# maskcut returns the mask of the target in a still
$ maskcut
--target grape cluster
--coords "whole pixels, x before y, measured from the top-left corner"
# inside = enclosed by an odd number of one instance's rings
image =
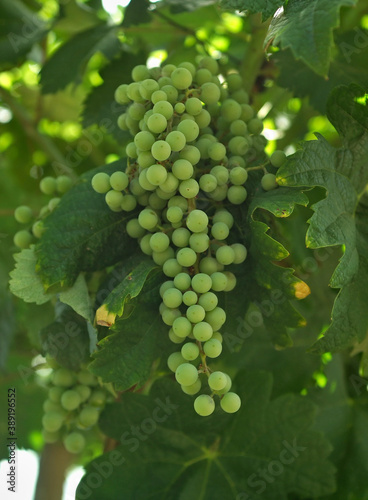
[[[46,443],[53,443],[62,440],[66,450],[73,454],[82,452],[86,444],[86,438],[97,422],[108,397],[106,390],[98,386],[97,378],[86,369],[76,372],[61,367],[57,367],[53,372],[48,390],[48,397],[43,405],[44,413],[42,420],[43,428],[43,436]]]
[[[43,206],[36,217],[31,208],[25,205],[21,205],[15,209],[14,216],[15,220],[20,223],[29,226],[27,229],[20,230],[15,233],[13,241],[16,246],[21,249],[27,248],[33,243],[35,238],[38,239],[42,236],[44,229],[43,219],[56,208],[61,198],[55,195],[44,207]],[[69,190],[73,184],[72,180],[69,176],[61,175],[56,178],[49,176],[43,178],[40,182],[39,186],[42,193],[50,196],[57,194],[63,194]]]
[[[232,291],[236,285],[236,277],[226,266],[243,263],[248,255],[244,244],[228,242],[235,219],[226,206],[240,206],[247,198],[246,184],[248,177],[247,166],[264,157],[265,138],[261,135],[263,124],[249,104],[248,94],[242,89],[242,77],[236,72],[229,73],[225,79],[218,76],[219,68],[217,61],[209,57],[202,57],[197,67],[189,62],[149,69],[141,64],[132,70],[132,83],[119,85],[115,93],[116,102],[125,106],[125,111],[118,119],[119,128],[130,132],[134,138],[126,147],[128,165],[125,172],[118,171],[110,175],[102,171],[93,176],[92,185],[96,192],[104,194],[107,205],[114,211],[133,211],[138,205],[142,207],[138,216],[127,223],[127,233],[138,240],[143,253],[151,256],[155,263],[161,266],[167,278],[160,290],[162,300],[160,311],[164,323],[169,326],[169,337],[174,344],[181,345],[180,351],[172,353],[168,359],[168,366],[186,394],[195,395],[201,390],[202,379],[207,379],[210,393],[197,396],[194,402],[195,411],[202,416],[210,415],[215,409],[214,395],[219,396],[221,409],[230,413],[236,412],[241,404],[239,396],[230,391],[232,382],[228,375],[219,371],[212,371],[207,364],[207,358],[217,358],[222,350],[222,337],[220,330],[226,319],[226,312],[219,305],[218,293]],[[276,187],[274,174],[265,173],[261,186],[266,190]],[[272,165],[282,163],[284,153],[280,151],[273,156]]]

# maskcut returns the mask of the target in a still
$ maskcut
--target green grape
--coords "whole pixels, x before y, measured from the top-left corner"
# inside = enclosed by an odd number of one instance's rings
[[[231,213],[226,210],[217,210],[215,214],[212,219],[214,224],[218,222],[223,222],[231,229],[233,225],[234,221],[234,219]]]
[[[181,338],[176,335],[171,328],[169,331],[169,338],[173,343],[178,344],[183,343],[185,339],[186,338]]]
[[[233,204],[238,205],[244,202],[247,196],[247,192],[245,188],[242,186],[232,186],[228,189],[227,193],[227,197],[229,201]]]
[[[60,402],[61,397],[64,391],[65,390],[61,387],[56,386],[52,387],[51,387],[48,392],[48,398],[53,402]]]
[[[198,115],[202,110],[202,103],[199,99],[195,97],[190,97],[192,98],[188,98],[185,104],[185,108],[187,112],[188,113],[194,116]]]
[[[207,82],[211,82],[212,78],[212,74],[208,69],[204,68],[201,68],[196,71],[194,79],[197,83],[197,84],[202,86],[203,84]]]
[[[19,248],[24,249],[28,248],[32,241],[32,235],[29,231],[25,230],[21,230],[17,232],[16,232],[13,239],[14,244]]]
[[[64,368],[59,368],[53,372],[52,378],[52,382],[55,386],[62,387],[69,387],[74,384],[75,378],[74,374],[70,371]]]
[[[214,401],[209,395],[203,394],[202,394],[195,399],[194,404],[194,408],[196,413],[201,416],[207,416],[211,415],[214,411],[215,409],[215,405]]]
[[[169,198],[175,195],[175,193],[179,185],[179,180],[170,172],[168,172],[167,177],[164,183],[160,184],[160,188],[161,198],[162,196],[162,192],[167,194],[166,198]]]
[[[199,184],[202,191],[209,193],[213,192],[217,187],[219,185],[215,176],[211,174],[204,174],[204,175],[200,177]]]
[[[167,141],[162,140],[158,140],[152,145],[151,152],[153,157],[158,161],[164,161],[168,159],[171,153],[171,148]]]
[[[231,246],[225,245],[223,245],[216,250],[216,258],[219,263],[225,265],[229,265],[233,263],[235,258],[235,253],[233,249]]]
[[[216,308],[211,311],[206,313],[206,315],[205,320],[210,324],[213,329],[213,331],[218,331],[225,322],[226,320],[226,314],[224,310],[220,307],[214,307]]]
[[[211,233],[214,238],[218,240],[224,240],[228,237],[229,233],[229,227],[223,222],[215,222],[211,229]]]
[[[27,206],[22,205],[16,208],[14,214],[15,220],[20,223],[24,224],[28,224],[32,219],[33,215],[32,210]]]
[[[197,181],[193,179],[187,179],[189,180],[184,180],[180,183],[179,187],[179,191],[182,196],[188,199],[196,197],[199,191],[199,185]]]
[[[186,145],[180,152],[179,154],[179,158],[188,160],[192,165],[195,165],[199,162],[200,158],[200,151],[195,146],[191,145]]]
[[[118,211],[121,210],[121,204],[123,200],[123,194],[119,191],[111,190],[107,192],[105,196],[105,200],[110,209]]]
[[[218,391],[217,391],[219,395],[223,395],[227,393],[231,389],[232,383],[231,378],[226,374],[225,374],[227,381],[227,382],[224,388]]]
[[[240,166],[236,167],[234,167],[230,172],[230,180],[232,184],[237,185],[241,185],[245,183],[248,177],[248,173],[245,169]]]
[[[32,226],[32,232],[35,237],[39,239],[40,238],[41,238],[46,229],[43,222],[43,221],[38,220],[40,221],[36,221]]]
[[[155,210],[161,210],[165,208],[167,203],[167,201],[159,197],[156,192],[155,192],[150,195],[148,200],[149,202],[149,206]]]
[[[191,235],[188,229],[184,228],[178,228],[173,231],[173,232],[171,236],[173,244],[179,248],[186,247],[189,243],[190,237]]]
[[[220,90],[218,86],[212,82],[208,81],[204,81],[201,85],[201,94],[200,92],[201,99],[205,104],[209,105],[217,103],[219,101],[221,93]],[[199,78],[202,82],[203,81],[205,73],[201,73]]]
[[[186,140],[185,135],[181,132],[176,130],[171,132],[167,135],[165,141],[169,144],[172,151],[176,152],[180,151],[184,148],[186,144]]]
[[[132,70],[131,76],[132,76],[133,81],[137,82],[149,78],[150,74],[148,68],[144,65],[136,65]]]
[[[193,78],[192,75],[188,69],[184,68],[176,68],[171,74],[171,78],[173,86],[178,89],[180,90],[187,89],[192,83]]]
[[[188,361],[192,361],[196,359],[199,355],[199,348],[196,343],[191,342],[187,342],[182,346],[181,350],[181,354],[184,359]]]
[[[247,152],[249,148],[249,144],[248,140],[244,137],[240,136],[235,136],[230,139],[228,146],[232,154],[237,155],[243,156]]]
[[[225,185],[228,181],[229,177],[229,172],[227,168],[221,165],[217,165],[211,169],[210,174],[214,176],[216,179],[219,186]]]
[[[179,159],[174,162],[172,167],[172,171],[176,178],[180,180],[187,180],[191,178],[193,174],[193,165],[187,160],[183,159]]]
[[[61,397],[61,402],[60,400],[62,407],[66,410],[71,411],[77,408],[81,403],[81,398],[78,392],[72,389],[70,390],[65,391]]]
[[[57,197],[53,197],[49,202],[47,206],[48,206],[48,209],[51,213],[54,210],[59,203],[61,199],[62,198]]]
[[[221,114],[222,118],[228,122],[231,122],[235,120],[238,120],[241,116],[242,109],[239,103],[234,100],[229,98],[224,101],[223,102],[221,108]]]
[[[223,410],[228,413],[234,413],[238,411],[241,405],[241,401],[239,396],[235,393],[231,392],[227,392],[221,399],[220,401],[220,405]]]
[[[110,176],[106,173],[102,172],[99,172],[93,176],[91,183],[92,183],[92,187],[97,193],[104,194],[108,192],[111,188],[110,180]]]
[[[159,86],[158,82],[151,78],[147,78],[140,83],[139,88],[139,92],[141,96],[145,99],[149,100],[154,92],[157,90],[159,90]]]
[[[204,308],[199,305],[193,305],[187,308],[186,315],[188,319],[191,323],[197,323],[201,322],[204,318],[206,313],[204,309]]]
[[[208,383],[211,389],[215,391],[218,391],[224,389],[228,381],[227,378],[226,374],[220,371],[216,371],[212,373],[211,374],[208,379]]]
[[[46,443],[52,444],[55,443],[60,440],[60,436],[59,432],[50,432],[43,429],[42,432],[42,436],[44,440],[45,444]]]
[[[167,96],[167,100],[172,104],[175,104],[177,100],[178,96],[178,91],[175,87],[170,84],[164,84],[166,85],[161,86],[161,90],[165,92]]]
[[[226,149],[224,145],[220,143],[214,143],[209,147],[208,152],[210,158],[215,161],[219,161],[223,160],[226,155]]]
[[[150,149],[149,151],[140,151],[137,158],[137,162],[141,168],[145,169],[155,163],[155,160],[151,153]]]
[[[56,191],[57,187],[57,183],[55,178],[51,177],[44,177],[40,182],[39,189],[40,187],[41,192],[47,195],[51,195]]]
[[[212,281],[211,277],[204,273],[196,273],[198,274],[194,275],[191,281],[191,284],[194,291],[201,294],[207,292],[211,289],[212,285]]]
[[[165,76],[170,76],[172,72],[176,69],[176,66],[173,64],[167,64],[162,67],[162,74]]]
[[[162,132],[166,129],[167,125],[167,120],[162,114],[158,113],[153,113],[148,117],[147,124],[149,131],[155,134],[158,134]]]
[[[114,96],[116,102],[120,104],[126,104],[130,103],[130,99],[127,94],[128,86],[127,84],[123,84],[116,88]]]
[[[174,284],[177,289],[183,291],[187,290],[190,286],[191,284],[191,279],[189,274],[185,273],[180,273],[174,277]]]
[[[80,397],[82,402],[84,402],[90,397],[91,393],[91,388],[87,385],[79,384],[74,387],[75,392],[76,391],[77,391]]]
[[[137,122],[143,118],[146,110],[144,105],[136,102],[131,104],[127,110],[128,116],[133,120]]]
[[[203,211],[202,210],[194,209],[189,214],[186,221],[186,226],[187,224],[188,229],[194,233],[200,233],[204,231],[207,227],[209,222],[207,214]]]
[[[159,221],[157,214],[153,210],[149,209],[145,209],[140,212],[140,213],[138,217],[138,221],[141,227],[147,230],[151,230],[155,228],[157,225]]]
[[[44,414],[42,418],[42,425],[44,429],[48,432],[55,432],[59,430],[62,426],[64,422],[64,414],[60,412],[52,411]]]
[[[181,221],[183,217],[183,212],[181,208],[177,206],[173,206],[168,208],[166,215],[168,221],[173,223],[177,223]]]
[[[176,257],[179,264],[182,266],[186,267],[190,267],[194,265],[197,259],[197,255],[195,251],[188,247],[184,247],[186,248],[181,248],[177,253]]]
[[[175,254],[173,248],[169,247],[165,250],[166,251],[160,252],[153,251],[152,256],[152,257],[154,261],[157,265],[163,266],[167,260],[172,259],[174,258]]]
[[[197,341],[203,342],[207,341],[211,338],[213,333],[213,329],[210,324],[204,321],[195,324],[193,328],[193,335]]]
[[[189,320],[185,317],[181,316],[181,317],[176,318],[172,325],[173,332],[179,337],[182,338],[187,337],[192,331],[192,326]]]
[[[60,404],[52,401],[49,399],[48,399],[44,401],[43,405],[43,409],[45,413],[50,412],[63,412],[63,410]]]
[[[167,280],[160,286],[159,293],[161,297],[162,298],[165,291],[171,288],[174,288],[174,281],[172,280]]]
[[[94,390],[96,391],[93,391],[88,401],[90,405],[101,407],[105,404],[106,400],[106,394],[104,391],[98,390]]]
[[[217,61],[210,56],[204,56],[200,59],[199,66],[199,67],[208,69],[210,71],[212,75],[216,75],[219,71],[219,67]]]
[[[126,155],[131,158],[137,158],[138,156],[138,154],[136,146],[133,141],[132,143],[128,143],[125,149]]]
[[[166,306],[170,308],[176,308],[180,306],[182,302],[182,293],[176,288],[169,288],[171,289],[166,290],[163,295],[163,301]]]
[[[93,386],[97,384],[97,380],[95,376],[90,371],[86,370],[81,370],[77,375],[77,379],[79,383],[84,385]]]
[[[85,406],[80,412],[78,416],[78,420],[81,425],[85,427],[90,427],[94,425],[98,422],[100,411],[95,407],[89,406]]]
[[[203,308],[206,312],[211,311],[216,307],[218,303],[218,299],[216,295],[212,292],[206,292],[201,295],[198,300],[198,304],[203,307]]]
[[[212,338],[219,340],[222,344],[223,341],[223,337],[221,333],[219,332],[214,332]]]
[[[261,184],[262,188],[266,191],[269,191],[275,189],[278,185],[276,181],[276,177],[275,175],[271,173],[268,173],[264,175],[261,180]]]
[[[187,142],[191,142],[193,141],[198,137],[199,133],[199,127],[197,123],[195,121],[187,119],[185,119],[179,123],[177,127],[177,130],[182,133],[183,133],[185,137]]]
[[[246,164],[246,163],[243,157],[235,155],[228,158],[228,168],[232,169],[236,167],[240,167],[245,168]]]
[[[175,377],[178,383],[184,386],[188,386],[193,384],[197,381],[198,377],[198,372],[196,367],[189,363],[184,363],[179,365],[175,372]]]
[[[235,264],[239,264],[245,261],[245,260],[247,256],[247,250],[245,246],[241,244],[237,243],[233,244],[231,246],[235,253],[235,257],[233,263]]]
[[[215,272],[211,275],[212,285],[212,289],[217,292],[224,291],[227,285],[228,280],[225,274],[221,272]]]
[[[175,373],[178,367],[183,364],[186,363],[186,359],[182,356],[181,352],[175,352],[171,354],[170,354],[167,360],[167,364],[170,370]]]
[[[156,186],[150,183],[147,178],[147,173],[148,169],[145,169],[141,171],[138,178],[140,186],[147,191],[154,191],[156,188]]]
[[[153,234],[150,239],[149,243],[152,250],[158,252],[162,252],[166,250],[169,247],[170,241],[169,237],[164,233],[159,232],[154,234]]]
[[[142,151],[150,151],[152,146],[156,140],[154,135],[148,131],[141,131],[135,135],[134,140],[135,147]]]
[[[145,235],[145,231],[143,227],[139,224],[138,219],[132,219],[130,220],[129,220],[126,226],[126,230],[128,235],[133,238],[140,238],[144,236]]]
[[[193,63],[187,62],[182,62],[177,66],[181,68],[182,67],[187,69],[191,74],[193,78],[195,76],[196,68]]]
[[[254,118],[250,120],[247,125],[248,126],[248,130],[250,134],[257,134],[257,135],[261,133],[263,129],[263,121],[258,118]]]
[[[162,319],[165,324],[169,326],[172,326],[174,322],[177,318],[181,317],[181,313],[179,309],[168,309],[162,312]]]
[[[174,110],[172,104],[167,101],[160,101],[154,105],[153,108],[153,113],[157,113],[162,115],[168,120],[173,116]]]
[[[225,292],[230,292],[235,288],[236,284],[236,278],[234,274],[229,272],[230,271],[225,271],[224,275],[225,273],[227,280],[226,288],[225,286],[224,291]]]
[[[185,111],[185,104],[181,102],[179,102],[175,104],[174,108],[175,112],[179,114],[183,114]]]
[[[167,95],[164,91],[160,90],[156,90],[158,91],[154,91],[151,96],[151,102],[154,104],[161,101],[166,101],[167,99]]]
[[[215,358],[219,356],[221,354],[222,350],[222,345],[220,341],[216,339],[211,338],[203,344],[203,350],[206,355],[207,356],[211,358]]]
[[[205,233],[195,233],[190,236],[189,241],[189,246],[197,253],[201,253],[206,251],[209,247],[210,239],[209,241],[209,236]]]
[[[199,264],[199,268],[200,272],[206,274],[210,275],[218,271],[218,263],[215,258],[209,257],[204,257],[200,262]]]
[[[197,294],[193,291],[189,290],[190,291],[186,291],[183,295],[183,302],[186,306],[190,306],[196,304],[198,299],[198,298]]]
[[[69,452],[74,454],[78,454],[82,452],[85,447],[86,442],[84,437],[81,433],[77,432],[73,432],[64,437],[63,442],[65,449]]]
[[[194,384],[186,386],[181,385],[181,388],[183,392],[189,395],[193,395],[198,393],[200,391],[201,387],[201,380],[198,378],[196,382]]]
[[[147,179],[153,186],[157,186],[163,183],[164,183],[167,178],[167,171],[165,167],[159,164],[154,164],[147,169]]]

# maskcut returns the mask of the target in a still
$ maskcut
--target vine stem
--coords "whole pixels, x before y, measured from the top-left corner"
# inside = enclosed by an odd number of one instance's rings
[[[243,79],[245,90],[249,93],[252,89],[259,74],[264,58],[264,52],[263,43],[269,27],[269,22],[262,23],[261,14],[255,14],[250,16],[251,30],[250,40],[246,47],[246,50],[239,71]]]
[[[63,486],[65,479],[67,468],[73,463],[74,457],[65,449],[63,445],[59,443],[53,444],[46,444],[41,455],[39,472],[34,500],[61,500],[63,491]]]
[[[50,139],[39,132],[27,110],[23,108],[11,94],[8,90],[0,86],[0,96],[4,102],[8,105],[9,109],[13,112],[14,117],[19,121],[28,137],[33,141],[37,143],[49,157],[60,165],[64,173],[70,175],[75,180],[78,178],[71,168],[67,166],[67,161],[57,147]]]

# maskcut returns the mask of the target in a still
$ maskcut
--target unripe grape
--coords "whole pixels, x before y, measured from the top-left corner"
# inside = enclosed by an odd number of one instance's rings
[[[61,399],[61,404],[63,408],[69,411],[71,411],[77,408],[81,403],[81,398],[78,392],[74,390],[67,390],[62,394]]]
[[[173,163],[172,170],[173,174],[180,180],[186,180],[191,178],[193,174],[193,166],[188,160],[182,159],[178,159]]]
[[[199,128],[198,124],[194,121],[186,119],[178,123],[177,130],[184,134],[185,137],[187,142],[191,142],[193,141],[198,137],[199,133]]]
[[[221,407],[225,412],[230,413],[234,413],[240,409],[241,403],[240,397],[235,393],[231,392],[227,392],[221,399],[220,404]]]
[[[167,135],[165,140],[167,141],[170,146],[172,151],[176,152],[180,151],[184,148],[186,144],[186,140],[185,136],[182,132],[178,131],[172,131]]]
[[[271,155],[270,160],[271,164],[276,168],[278,168],[282,166],[286,161],[286,155],[283,151],[279,150],[277,150]]]
[[[163,140],[158,140],[152,145],[151,149],[151,153],[154,158],[158,161],[163,161],[169,158],[169,157],[171,153],[171,148],[168,142],[167,142]]]
[[[26,230],[21,230],[17,232],[16,232],[13,238],[13,241],[15,245],[19,248],[24,249],[28,248],[32,241],[32,236],[30,232]]]
[[[59,430],[62,426],[64,421],[64,416],[61,412],[57,412],[53,411],[52,412],[48,412],[43,415],[42,420],[42,424],[45,430],[49,432],[55,432]]]
[[[212,398],[206,394],[202,394],[195,399],[194,404],[194,408],[197,414],[201,416],[207,416],[211,415],[214,411],[215,407],[215,404]]]
[[[176,308],[180,306],[182,302],[182,293],[176,288],[171,288],[167,290],[166,290],[164,294],[163,295],[163,301],[166,306],[170,308]]]
[[[182,90],[187,88],[191,85],[192,81],[193,80],[192,75],[188,69],[184,68],[176,68],[171,74],[171,79],[174,86],[178,89]]]
[[[14,217],[16,221],[23,224],[27,224],[32,220],[33,214],[31,209],[27,206],[22,205],[16,208],[14,213]]]
[[[178,382],[179,383],[184,386],[192,385],[193,384],[197,381],[198,377],[198,372],[196,367],[189,363],[184,363],[179,365],[175,372],[175,377]]]
[[[108,192],[111,188],[110,180],[110,176],[106,173],[102,172],[99,172],[93,176],[92,181],[91,181],[93,189],[98,193],[103,194]]]
[[[186,306],[190,306],[196,304],[198,299],[198,298],[197,294],[193,291],[188,291],[183,294],[183,302]]]
[[[196,339],[201,342],[203,342],[207,341],[211,338],[213,333],[213,329],[209,323],[204,321],[203,321],[196,323],[193,328],[193,334],[195,338]]]
[[[227,193],[227,197],[228,199],[232,204],[239,205],[244,202],[247,197],[247,193],[246,189],[242,186],[232,186],[228,189]]]
[[[194,384],[187,386],[180,385],[183,392],[189,395],[193,395],[198,393],[200,391],[201,387],[201,382],[199,378],[198,378],[196,382]]]
[[[73,432],[69,434],[63,439],[63,443],[67,451],[74,454],[78,454],[78,453],[82,452],[85,447],[85,439],[83,435],[81,433],[77,432]]]
[[[211,82],[207,81],[201,85],[200,93],[201,99],[205,104],[210,105],[218,102],[220,98],[221,93],[219,87],[215,84]],[[202,72],[201,76],[201,78],[203,74]]]
[[[188,289],[190,287],[191,283],[191,279],[189,274],[185,273],[180,273],[174,277],[174,286],[179,290],[184,291]]]
[[[208,383],[211,389],[215,391],[218,391],[224,389],[226,385],[228,380],[227,379],[226,374],[220,371],[216,371],[212,373],[211,374],[208,379]]]
[[[186,359],[182,356],[181,352],[175,352],[171,354],[170,354],[167,361],[167,364],[169,368],[172,372],[176,372],[177,369],[180,365],[185,363]]]
[[[47,195],[51,195],[56,191],[57,187],[57,183],[55,178],[51,177],[45,177],[40,181],[40,185],[39,185],[41,192]]]
[[[201,322],[204,318],[206,313],[204,309],[200,305],[195,305],[189,306],[186,312],[186,315],[188,319],[191,323],[197,323]]]
[[[211,358],[215,358],[219,356],[221,354],[222,350],[222,346],[221,342],[216,339],[210,339],[204,343],[203,348],[204,351],[207,356]]]
[[[188,342],[183,345],[181,349],[181,353],[182,357],[186,360],[191,361],[195,360],[199,355],[199,348],[196,344],[192,342]]]
[[[262,187],[265,191],[269,191],[275,189],[278,185],[276,181],[276,177],[275,175],[271,173],[267,173],[262,177],[261,182]]]
[[[185,247],[186,248],[181,248],[178,252],[176,257],[178,262],[181,266],[188,267],[189,267],[193,266],[197,259],[197,254],[191,248]]]
[[[207,214],[203,211],[202,210],[194,209],[189,214],[186,221],[186,224],[189,230],[195,233],[199,233],[204,231],[207,227],[209,222]]]
[[[189,180],[184,180],[180,183],[179,187],[179,191],[182,196],[188,199],[196,197],[199,191],[199,185],[197,181],[193,179],[187,179]]]
[[[163,267],[163,271],[165,275],[169,277],[173,277],[173,278],[182,271],[182,265],[180,265],[176,258],[170,258],[164,263]]]

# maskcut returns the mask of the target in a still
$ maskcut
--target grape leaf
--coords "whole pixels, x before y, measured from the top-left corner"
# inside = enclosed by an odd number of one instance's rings
[[[113,382],[116,389],[124,391],[136,384],[140,384],[146,381],[151,371],[153,362],[161,355],[164,340],[168,344],[167,332],[168,328],[162,321],[159,311],[160,296],[158,290],[162,279],[157,275],[153,275],[146,282],[140,295],[133,302],[134,309],[128,318],[117,320],[113,327],[109,330],[109,334],[98,343],[99,349],[93,355],[94,360],[90,365],[90,370],[105,382]]]
[[[307,247],[316,248],[338,245],[345,245],[345,250],[343,256],[331,279],[330,286],[341,289],[336,299],[332,313],[332,324],[314,347],[315,352],[335,351],[346,347],[357,341],[362,341],[366,335],[368,324],[368,311],[364,305],[368,299],[368,293],[365,285],[368,275],[368,233],[367,222],[368,206],[367,195],[361,195],[368,181],[368,169],[366,165],[368,150],[368,108],[357,100],[364,95],[364,91],[353,85],[349,87],[340,86],[332,92],[328,105],[328,117],[339,133],[342,140],[342,148],[333,148],[318,134],[318,140],[305,143],[302,150],[296,152],[279,171],[277,179],[280,185],[297,186],[320,186],[326,189],[327,197],[312,207],[314,211],[306,237]]]
[[[272,19],[265,41],[266,46],[271,43],[275,45],[280,44],[282,49],[290,48],[296,59],[301,59],[316,73],[326,78],[332,57],[332,50],[334,46],[333,35],[333,29],[339,26],[339,15],[341,7],[346,6],[354,6],[358,0],[290,0],[284,8],[284,11]],[[299,36],[302,31],[303,36]]]
[[[53,322],[41,330],[40,334],[43,350],[53,358],[61,365],[68,369],[76,371],[80,369],[81,364],[88,361],[90,353],[90,340],[86,321],[70,307],[62,304],[61,303],[57,309],[57,316],[54,322]]]
[[[252,14],[260,12],[262,13],[262,20],[264,21],[275,14],[276,11],[285,4],[288,3],[284,0],[221,0],[220,5],[223,9],[231,9],[242,12],[243,11],[247,11]]]
[[[62,291],[59,295],[59,300],[63,303],[70,306],[75,312],[91,323],[93,322],[92,306],[87,285],[84,275],[81,272],[72,287]]]
[[[81,181],[63,196],[58,206],[45,220],[46,230],[36,248],[37,258],[37,269],[46,290],[55,285],[72,286],[80,272],[97,270],[102,269],[124,259],[136,251],[137,245],[126,233],[126,222],[134,216],[136,212],[112,212],[105,203],[104,196],[95,192],[91,185],[91,179],[96,172],[102,171],[111,174],[117,170],[124,170],[123,162],[119,160],[105,167],[92,170],[82,176]]]
[[[19,253],[13,255],[16,262],[15,267],[10,273],[11,278],[9,282],[10,289],[12,293],[26,302],[40,305],[49,301],[53,295],[45,292],[40,276],[36,272],[37,255],[36,257],[34,246],[33,245],[28,249],[24,249]]]
[[[248,283],[245,293],[240,295],[236,287],[233,292],[225,294],[226,307],[234,312],[228,314],[228,320],[224,326],[224,332],[227,337],[228,342],[236,341],[231,335],[243,336],[247,334],[247,315],[244,319],[248,303],[254,302],[260,307],[259,320],[264,322],[268,329],[274,343],[281,347],[291,345],[291,339],[286,331],[286,327],[296,327],[303,324],[303,320],[290,303],[290,300],[303,298],[307,296],[309,292],[308,286],[293,275],[293,270],[275,264],[274,262],[283,260],[289,255],[286,249],[278,242],[266,233],[269,229],[268,224],[258,220],[259,214],[271,213],[277,217],[288,217],[293,211],[296,204],[305,205],[309,202],[307,198],[301,191],[280,188],[267,192],[263,191],[260,186],[260,178],[262,174],[254,174],[252,182],[253,188],[248,184],[253,193],[249,206],[245,206],[241,214],[242,220],[238,222],[243,239],[249,251],[249,255],[242,268],[236,271],[239,281],[243,280]],[[265,304],[269,304],[268,311],[265,310]],[[242,317],[238,311],[243,311]]]
[[[280,74],[277,81],[279,85],[291,89],[296,96],[300,97],[309,96],[310,102],[315,108],[325,114],[329,95],[332,90],[337,86],[342,84],[347,85],[354,83],[360,85],[364,88],[368,88],[368,71],[365,63],[368,57],[368,31],[362,29],[358,31],[354,29],[335,38],[335,42],[338,52],[331,63],[329,71],[328,80],[317,74],[301,61],[295,60],[290,50],[280,51],[273,55],[274,62],[280,67]],[[363,40],[367,40],[365,46],[360,48]]]
[[[124,17],[123,21],[122,26],[126,28],[131,26],[136,25],[147,23],[151,21],[151,16],[148,10],[150,6],[149,0],[130,0],[130,1],[126,8],[124,12]]]
[[[124,262],[123,267],[120,271],[121,280],[118,286],[113,289],[96,312],[96,323],[105,326],[110,326],[115,323],[116,316],[122,316],[124,311],[125,304],[139,295],[150,273],[155,270],[159,269],[152,259],[147,257],[143,257],[139,255]]]
[[[166,6],[170,6],[170,12],[174,14],[178,14],[184,12],[191,12],[213,4],[217,3],[217,0],[187,0],[186,2],[182,2],[182,0],[165,0],[161,3]]]
[[[79,33],[62,45],[50,58],[44,65],[40,73],[41,77],[42,94],[53,93],[65,88],[71,82],[79,83],[81,78],[81,74],[91,56],[97,52],[102,52],[107,58],[111,59],[120,49],[120,43],[117,37],[117,28],[113,26],[102,25],[98,25]]]
[[[99,128],[103,129],[114,136],[119,142],[123,139],[129,137],[129,133],[121,130],[117,125],[117,117],[122,114],[125,108],[121,105],[117,104],[114,99],[114,93],[117,87],[121,84],[131,82],[131,71],[136,65],[145,63],[146,57],[144,53],[134,54],[127,52],[122,52],[119,57],[115,59],[101,70],[101,78],[105,81],[101,86],[94,87],[84,103],[83,120],[83,125],[86,127],[97,124]]]
[[[48,30],[46,24],[42,19],[19,0],[13,0],[10,2],[7,0],[0,0],[0,64],[9,63],[15,63],[27,54],[35,43],[39,41],[46,35]]]
[[[316,407],[304,398],[293,395],[285,395],[271,401],[272,377],[266,372],[240,372],[236,380],[242,400],[241,410],[233,415],[226,415],[218,408],[213,415],[204,419],[194,413],[190,397],[181,393],[175,382],[165,379],[155,383],[149,396],[128,393],[122,396],[122,402],[108,405],[100,420],[102,430],[119,442],[120,446],[111,453],[103,455],[90,464],[77,490],[76,499],[81,500],[88,494],[91,500],[101,498],[101,487],[91,488],[89,479],[93,473],[109,470],[109,481],[103,481],[104,500],[116,499],[116,490],[125,498],[150,498],[154,500],[203,500],[215,498],[265,500],[270,499],[287,500],[289,491],[311,499],[334,491],[333,467],[326,458],[330,451],[330,446],[320,433],[311,430]],[[142,476],[150,479],[142,482]]]

